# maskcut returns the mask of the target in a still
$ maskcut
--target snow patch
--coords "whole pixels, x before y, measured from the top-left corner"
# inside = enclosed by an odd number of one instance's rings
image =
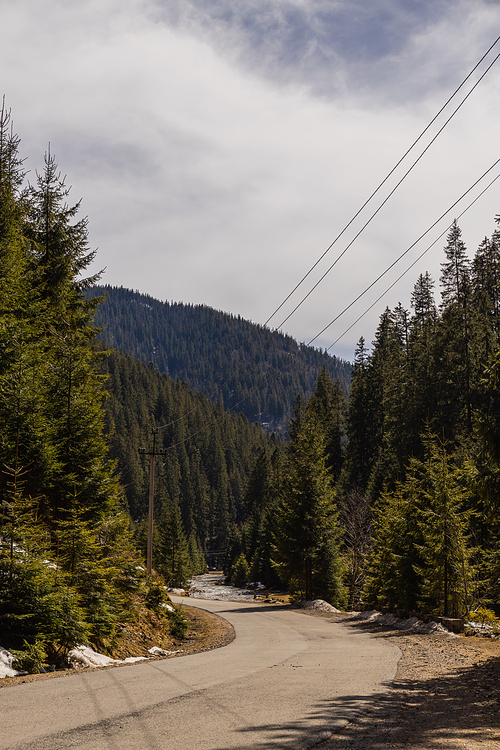
[[[428,623],[424,623],[415,616],[404,620],[398,618],[394,615],[389,613],[385,614],[375,610],[368,611],[357,613],[353,619],[358,619],[369,622],[373,622],[402,630],[407,630],[411,632],[424,634],[433,633],[444,633],[454,637],[456,635],[445,628],[439,623],[432,621]]]
[[[94,651],[90,646],[80,645],[71,650],[68,654],[68,664],[75,669],[89,668],[106,667],[112,665],[127,663],[133,663],[150,658],[148,657],[128,657],[123,660],[117,660]]]
[[[465,628],[467,628],[469,632],[472,631],[476,635],[486,637],[493,637],[498,634],[498,628],[492,626],[492,625],[482,622],[473,621],[469,621],[465,623]]]
[[[76,669],[80,668],[99,667],[103,667],[120,663],[120,661],[96,652],[89,646],[80,645],[70,651],[67,658],[70,666]]]
[[[144,660],[146,660],[150,657],[143,656],[139,656],[141,657],[128,657],[118,663],[133,663]]]
[[[12,665],[15,660],[15,656],[3,647],[0,647],[0,679],[8,677],[13,677],[26,674],[28,673],[24,671],[18,671],[14,669]]]
[[[298,602],[297,606],[304,609],[308,609],[320,611],[325,612],[340,613],[340,610],[339,610],[324,600],[320,599],[314,600],[309,600]]]
[[[169,651],[161,648],[157,646],[156,646],[149,649],[148,648],[148,652],[154,656],[167,656],[175,654],[180,653],[180,650]]]

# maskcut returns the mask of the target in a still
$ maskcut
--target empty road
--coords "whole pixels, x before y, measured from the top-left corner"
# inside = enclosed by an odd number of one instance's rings
[[[0,690],[0,748],[7,750],[168,750],[303,749],[313,747],[383,691],[395,674],[400,652],[395,646],[349,625],[309,616],[285,607],[198,599],[184,602],[220,614],[235,627],[236,638],[229,646],[209,652],[88,672],[73,673],[54,679],[16,685]]]

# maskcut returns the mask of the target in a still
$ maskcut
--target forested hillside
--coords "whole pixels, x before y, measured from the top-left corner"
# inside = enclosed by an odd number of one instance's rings
[[[350,372],[345,362],[332,372],[332,359],[283,337],[206,308],[164,304],[124,290],[111,290],[100,320],[106,319],[114,299],[125,309],[120,335],[125,342],[127,325],[141,356],[106,349],[93,319],[99,304],[95,277],[84,278],[93,256],[87,241],[87,220],[78,218],[79,204],[68,206],[68,191],[50,151],[34,185],[26,185],[18,139],[12,131],[8,112],[0,110],[0,601],[1,646],[17,647],[22,664],[61,663],[70,647],[84,641],[109,650],[120,636],[120,624],[150,606],[160,610],[165,584],[185,585],[192,573],[205,570],[207,550],[225,550],[225,570],[232,581],[256,580],[286,588],[297,598],[324,598],[339,606],[376,605],[462,616],[481,605],[496,606],[500,597],[500,228],[484,240],[470,259],[457,222],[451,227],[444,250],[438,303],[429,274],[418,277],[407,311],[402,305],[383,313],[370,351],[361,338],[356,351],[349,403],[337,375]],[[250,394],[263,422],[263,405],[257,401],[259,377],[280,369],[276,386],[271,378],[263,387],[277,404],[269,423],[286,422],[287,441],[222,405],[237,407],[237,389]],[[149,461],[139,448],[151,449],[154,436],[157,454],[152,576],[144,572]],[[186,383],[189,364],[201,390],[227,369],[235,390],[220,384],[215,402]],[[263,347],[253,342],[249,366],[240,368],[230,360],[258,331]],[[155,353],[160,331],[166,338],[162,366]],[[319,372],[303,374],[316,357],[322,365]],[[172,373],[176,355],[186,369]],[[291,419],[284,420],[294,394]]]
[[[344,424],[338,390],[324,371],[307,406],[298,401],[290,430],[291,441],[278,472],[276,461],[261,461],[249,490],[260,485],[258,514],[248,502],[249,513],[230,541],[226,570],[234,580],[241,576],[241,571],[276,582],[278,573],[293,589],[309,595],[328,592],[342,602],[342,582],[350,608],[364,603],[456,616],[463,615],[480,605],[496,605],[500,596],[500,346],[500,228],[484,239],[470,260],[459,227],[455,221],[448,234],[440,279],[440,303],[435,302],[433,281],[427,272],[418,278],[410,302],[411,310],[400,305],[383,313],[370,351],[361,338],[356,351],[349,404]],[[268,518],[273,534],[262,527],[261,517]]]
[[[0,630],[3,646],[17,647],[20,667],[40,668],[47,658],[53,663],[62,662],[68,649],[78,643],[90,642],[103,648],[112,646],[117,633],[117,624],[143,604],[147,593],[127,515],[123,511],[122,492],[103,434],[103,379],[98,370],[100,355],[93,349],[96,332],[92,322],[96,302],[84,300],[84,290],[97,279],[82,277],[93,256],[87,245],[87,220],[78,218],[79,205],[67,206],[68,192],[52,154],[46,154],[44,167],[33,186],[24,186],[23,162],[18,152],[19,140],[12,132],[9,112],[0,109],[0,453]]]
[[[109,396],[105,403],[106,423],[110,457],[116,459],[120,478],[124,485],[128,508],[134,521],[139,522],[147,513],[149,470],[149,457],[139,455],[139,447],[149,447],[152,441],[151,430],[157,427],[156,450],[165,449],[165,454],[157,460],[155,503],[157,510],[156,516],[161,533],[165,532],[165,518],[179,510],[184,535],[203,550],[224,548],[230,528],[244,516],[244,494],[249,475],[258,456],[265,447],[279,445],[280,441],[266,433],[257,425],[251,425],[244,415],[224,410],[220,404],[214,405],[204,395],[194,393],[187,384],[177,381],[128,355],[114,351],[101,363],[102,372],[107,375],[106,386]]]
[[[349,387],[351,365],[316,349],[299,344],[290,337],[202,305],[162,302],[140,293],[118,287],[98,286],[90,290],[89,295],[105,295],[105,301],[99,306],[96,316],[96,324],[103,327],[102,339],[110,345],[148,363],[153,363],[159,370],[188,383],[192,389],[204,393],[214,402],[221,401],[226,408],[245,414],[250,422],[257,422],[271,430],[285,432],[296,394],[308,398],[312,393],[319,373],[324,365],[346,392]]]
[[[413,608],[441,608],[444,612],[462,613],[482,598],[498,600],[500,567],[498,478],[499,412],[498,385],[500,318],[500,230],[483,239],[472,259],[468,254],[459,225],[455,221],[448,234],[439,280],[440,300],[435,301],[434,282],[428,273],[418,276],[411,298],[411,311],[401,306],[383,312],[370,353],[360,340],[356,353],[347,428],[348,445],[339,494],[355,490],[368,497],[375,510],[376,537],[368,568],[368,592],[372,601]]]
[[[18,667],[38,670],[46,663],[63,664],[69,648],[84,642],[108,651],[118,643],[123,624],[153,608],[163,629],[162,618],[173,618],[173,627],[182,630],[178,617],[160,608],[166,583],[186,584],[191,573],[206,570],[205,550],[225,547],[230,530],[244,516],[245,488],[253,465],[265,446],[277,447],[279,440],[245,418],[192,391],[187,384],[125,354],[105,350],[93,318],[100,299],[86,294],[98,279],[84,275],[95,254],[88,247],[86,218],[79,218],[79,204],[68,205],[69,191],[50,150],[34,185],[26,184],[18,138],[11,129],[10,112],[0,109],[0,421],[0,646],[15,649]],[[149,448],[153,428],[161,458],[156,458],[154,573],[147,576],[142,563],[146,545],[145,518],[148,500],[149,461],[138,449]]]

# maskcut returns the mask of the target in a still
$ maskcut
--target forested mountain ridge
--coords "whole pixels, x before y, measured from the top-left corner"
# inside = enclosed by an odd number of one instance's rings
[[[101,364],[101,372],[106,375],[105,427],[111,459],[116,460],[118,472],[124,486],[129,512],[136,523],[147,515],[149,473],[149,459],[139,455],[139,448],[151,445],[151,430],[158,428],[156,436],[156,450],[165,449],[165,454],[156,463],[156,485],[155,498],[156,516],[160,530],[165,526],[164,517],[178,508],[182,517],[182,526],[187,539],[193,535],[203,550],[224,548],[229,529],[244,516],[244,495],[249,475],[258,456],[264,449],[279,445],[280,441],[247,420],[245,416],[223,409],[221,404],[212,404],[205,395],[193,392],[187,384],[157,370],[117,350],[108,354]]]
[[[349,390],[351,367],[349,363],[314,348],[299,344],[291,337],[206,306],[160,301],[138,292],[111,286],[96,286],[89,290],[89,296],[105,296],[96,313],[96,324],[104,329],[100,337],[110,345],[148,363],[153,363],[160,372],[168,373],[172,378],[187,382],[193,390],[205,393],[213,402],[221,400],[225,408],[241,412],[252,422],[257,422],[268,429],[284,433],[297,393],[307,400],[312,393],[320,371],[324,365],[334,379],[339,381],[345,393]]]

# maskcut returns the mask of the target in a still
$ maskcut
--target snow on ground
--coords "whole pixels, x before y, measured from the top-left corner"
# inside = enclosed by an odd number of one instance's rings
[[[375,610],[368,611],[357,613],[353,619],[360,619],[365,621],[377,623],[402,630],[407,630],[416,633],[444,633],[454,637],[456,635],[449,631],[440,624],[436,622],[425,623],[416,617],[412,617],[405,620],[400,619],[392,614],[383,614]]]
[[[122,660],[117,660],[95,651],[89,646],[85,645],[80,645],[71,650],[68,654],[68,665],[72,668],[76,669],[105,667],[113,665],[133,663],[151,658],[146,656],[134,657],[128,657]],[[0,646],[0,679],[28,674],[26,671],[18,671],[12,666],[15,661],[15,657],[8,651],[4,648]],[[168,651],[159,647],[152,647],[149,651],[151,657],[160,656],[167,656],[180,652],[178,651]]]
[[[71,650],[68,654],[68,662],[70,666],[76,669],[80,668],[97,667],[105,667],[114,664],[132,663],[146,659],[150,657],[129,657],[123,660],[117,660],[94,651],[90,646],[80,645]]]
[[[182,651],[178,650],[171,651],[163,649],[157,646],[156,646],[149,649],[148,648],[148,652],[154,656],[167,656],[179,653]]]
[[[15,658],[11,653],[4,648],[0,646],[0,679],[26,674],[26,672],[20,671],[15,670],[12,666]]]
[[[493,637],[498,636],[498,627],[495,627],[487,623],[474,621],[465,622],[465,627],[471,630],[476,634],[482,636],[489,637]]]
[[[190,598],[197,598],[228,601],[254,601],[254,592],[245,588],[240,588],[230,585],[225,585],[225,576],[220,574],[202,574],[194,577],[191,581],[191,586],[189,594]]]
[[[340,611],[332,605],[325,601],[321,599],[317,599],[315,600],[298,602],[297,605],[299,608],[316,610],[317,611],[336,613],[340,613]]]

